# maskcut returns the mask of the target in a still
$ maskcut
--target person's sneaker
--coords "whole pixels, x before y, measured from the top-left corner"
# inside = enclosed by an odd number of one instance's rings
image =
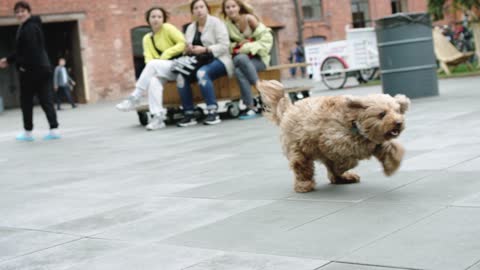
[[[245,111],[240,114],[239,119],[241,120],[245,120],[252,119],[258,117],[257,112],[252,109],[249,109]]]
[[[42,138],[45,140],[54,140],[59,139],[62,137],[59,134],[58,129],[56,128],[52,129],[50,129],[49,133]]]
[[[185,114],[183,119],[180,120],[177,124],[178,127],[185,127],[192,126],[197,124],[197,122],[194,115],[192,114]]]
[[[209,110],[206,118],[203,123],[206,125],[213,125],[217,124],[221,122],[220,118],[217,112],[212,110]]]
[[[34,139],[31,132],[27,131],[25,131],[16,136],[16,140],[21,141],[26,141],[30,142],[35,140]]]
[[[164,117],[163,119],[162,115],[156,115],[150,120],[149,124],[146,127],[147,130],[151,131],[161,129],[165,127],[166,126],[164,122]]]
[[[134,96],[130,96],[124,100],[116,105],[116,108],[121,111],[125,112],[133,110],[138,106],[140,102],[140,98]]]

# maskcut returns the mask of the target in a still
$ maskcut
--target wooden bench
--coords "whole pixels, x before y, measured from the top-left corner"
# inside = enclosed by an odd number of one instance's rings
[[[216,97],[218,101],[230,101],[238,103],[241,98],[241,92],[235,77],[230,77],[224,76],[213,81]],[[176,85],[176,81],[169,81],[164,85],[163,100],[163,106],[171,111],[181,106],[181,100]],[[294,67],[303,67],[309,65],[306,63],[296,63],[292,64],[287,64],[271,66],[265,70],[258,73],[260,80],[281,80],[281,70],[288,69]],[[306,92],[311,90],[312,86],[299,86],[295,87],[286,88],[284,92],[289,93],[290,98],[294,101],[298,100],[296,93],[303,92],[302,96],[307,97]],[[144,125],[148,124],[148,105],[137,106],[137,110],[141,124]],[[194,104],[204,103],[204,99],[199,88],[197,83],[192,83],[192,91]],[[237,108],[228,108],[228,112],[231,117],[234,117],[238,110],[238,106]],[[258,90],[254,87],[252,87],[253,96],[259,96]]]

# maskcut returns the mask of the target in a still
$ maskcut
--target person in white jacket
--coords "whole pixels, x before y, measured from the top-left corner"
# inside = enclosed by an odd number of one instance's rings
[[[176,124],[180,127],[184,127],[197,124],[194,114],[194,107],[192,91],[190,84],[194,81],[197,81],[202,94],[206,102],[208,114],[203,123],[207,125],[213,125],[221,122],[217,112],[218,107],[213,84],[213,80],[226,75],[232,76],[233,72],[233,64],[229,50],[230,43],[227,29],[223,21],[216,17],[209,15],[209,7],[205,0],[193,0],[190,6],[194,21],[187,27],[185,35],[187,46],[185,54],[190,55],[194,55],[199,63],[198,69],[191,73],[191,76],[180,75],[177,79],[177,86],[182,102],[184,113],[184,118]]]

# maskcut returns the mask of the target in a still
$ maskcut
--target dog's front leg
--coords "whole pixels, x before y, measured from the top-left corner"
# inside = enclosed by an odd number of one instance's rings
[[[290,166],[294,173],[295,178],[294,189],[296,192],[301,193],[309,192],[313,190],[315,186],[315,182],[313,178],[314,176],[314,160],[311,158],[306,156],[302,153],[295,152],[288,155]]]
[[[384,173],[388,176],[392,175],[399,167],[403,158],[405,151],[402,145],[395,141],[387,141],[377,146],[375,150],[374,155],[381,163],[384,169]]]

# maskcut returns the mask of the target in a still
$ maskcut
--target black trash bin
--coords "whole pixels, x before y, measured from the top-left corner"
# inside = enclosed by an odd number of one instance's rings
[[[0,113],[3,112],[4,109],[3,100],[2,96],[0,96]]]
[[[376,33],[379,52],[380,66],[382,81],[383,92],[390,95],[403,94],[411,98],[433,96],[438,95],[437,63],[434,54],[431,20],[429,15],[425,13],[398,13],[390,16],[382,18],[376,21]]]

